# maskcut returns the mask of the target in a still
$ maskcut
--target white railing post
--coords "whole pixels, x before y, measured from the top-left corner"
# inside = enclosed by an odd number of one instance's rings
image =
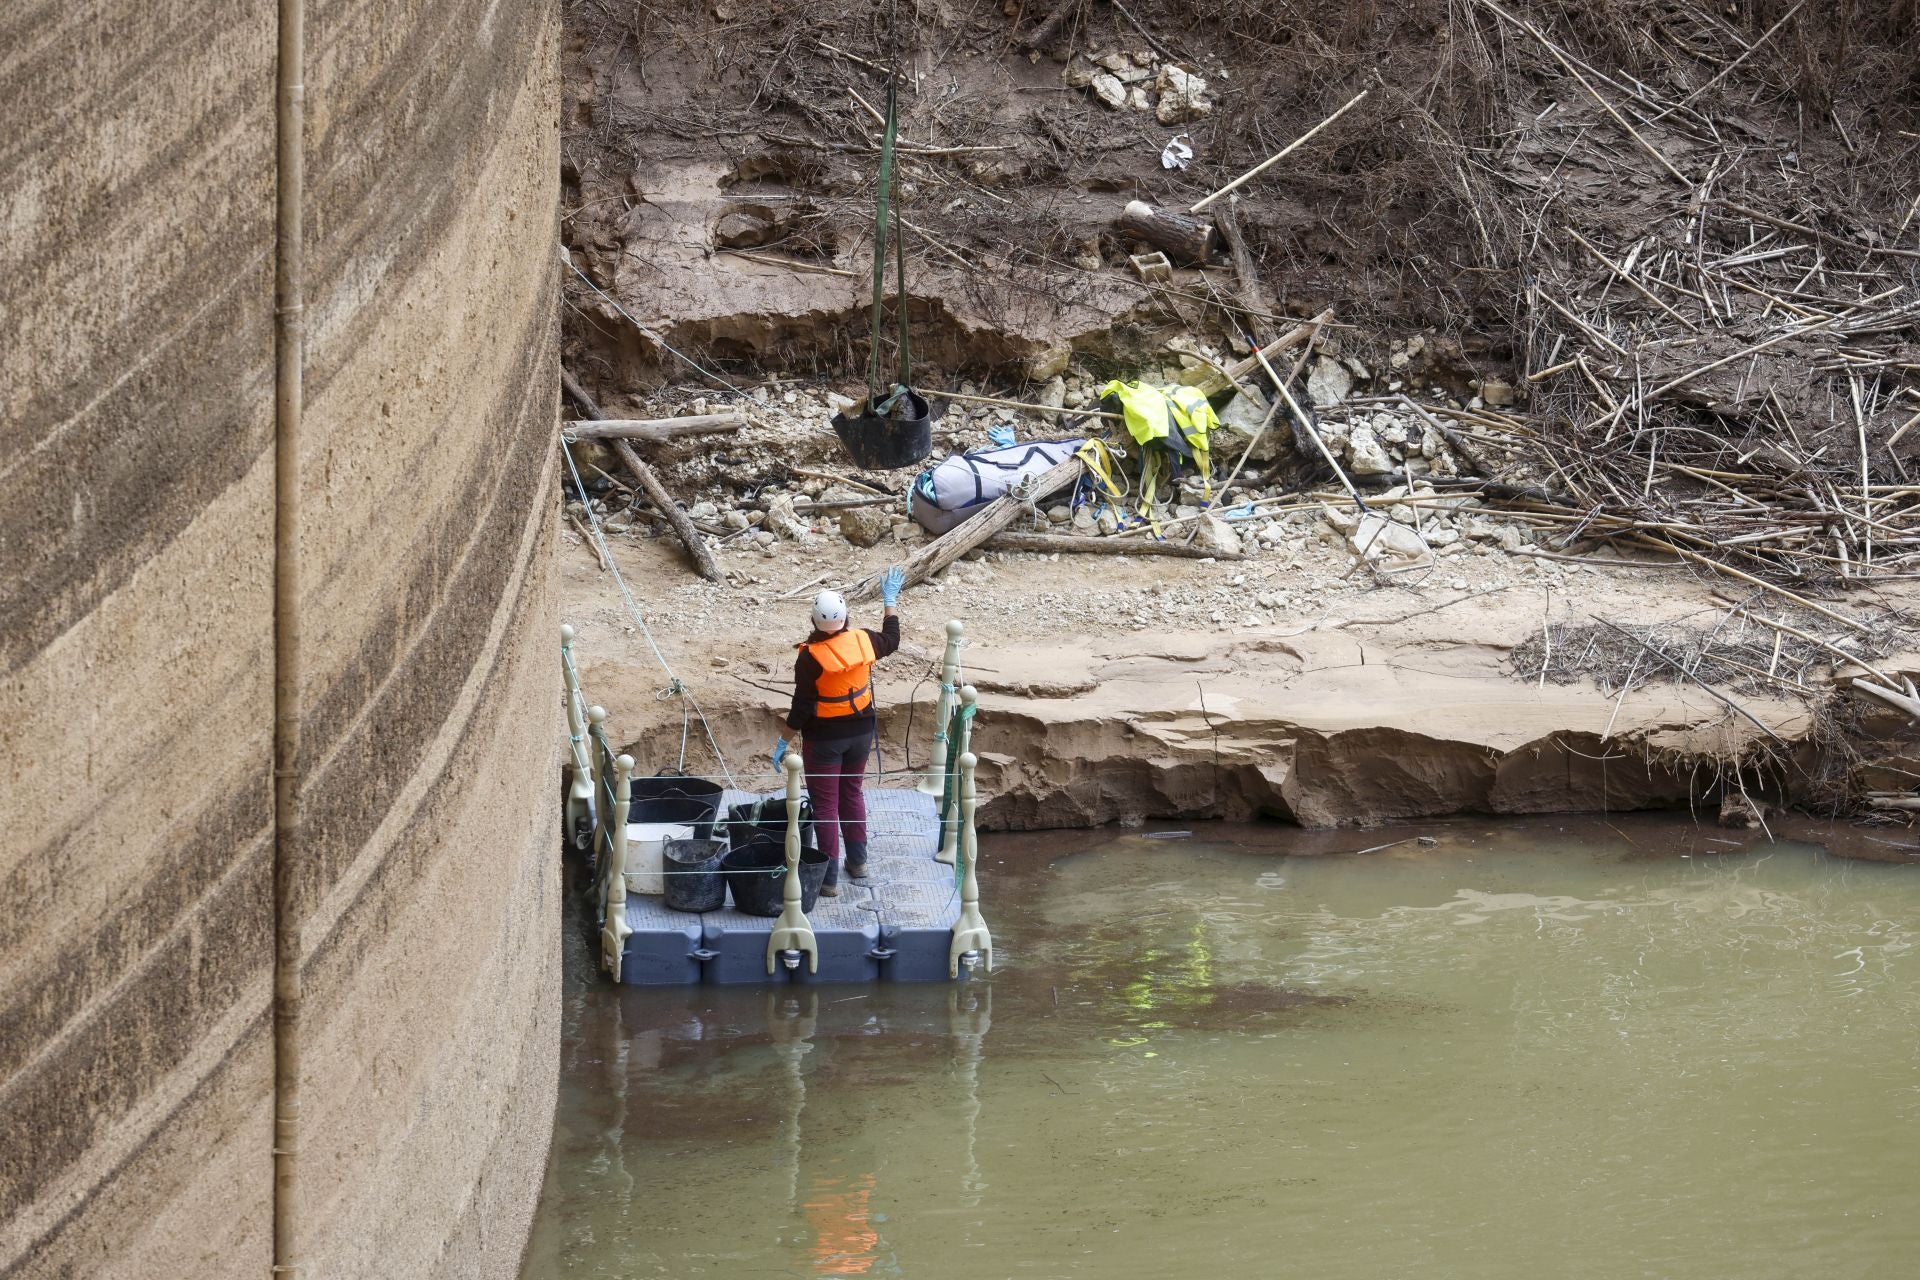
[[[977,796],[975,781],[976,757],[969,751],[959,757],[962,822],[960,853],[963,860],[963,876],[961,890],[961,912],[954,928],[949,957],[951,978],[959,978],[962,963],[970,969],[981,966],[990,972],[992,967],[992,942],[989,930],[980,912],[977,867],[978,853],[976,820]]]
[[[634,762],[631,756],[622,753],[615,761],[615,777],[612,848],[606,865],[602,909],[602,964],[616,983],[620,981],[625,942],[631,931],[626,920],[627,897],[624,870],[627,844],[626,823],[631,801],[631,774]]]
[[[948,723],[952,714],[959,676],[959,656],[964,630],[963,621],[953,619],[946,624],[946,642],[941,669],[941,679],[928,772],[918,788],[923,793],[938,796],[942,794],[949,760]]]
[[[936,856],[937,861],[951,865],[955,863],[960,836],[961,820],[958,786],[950,807],[941,814],[942,826],[941,844]],[[965,685],[959,691],[961,714],[957,741],[950,744],[954,754],[951,759],[956,760],[970,751],[971,729],[974,716],[968,713],[977,707],[977,690],[971,685]]]
[[[590,759],[589,772],[593,795],[593,825],[592,852],[596,873],[604,873],[604,860],[609,843],[610,780],[605,776],[603,760],[605,709],[596,705],[587,710],[587,719],[589,724],[587,748]]]
[[[797,969],[801,953],[807,956],[809,973],[818,971],[818,956],[816,940],[803,909],[803,893],[800,879],[802,778],[804,765],[797,753],[791,753],[785,758],[786,781],[787,827],[785,847],[786,861],[782,913],[769,934],[766,956],[767,973],[776,973],[776,962],[784,963],[789,969]]]

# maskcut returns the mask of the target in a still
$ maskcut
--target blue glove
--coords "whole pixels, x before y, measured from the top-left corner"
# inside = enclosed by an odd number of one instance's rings
[[[783,736],[777,739],[775,747],[772,752],[772,763],[776,771],[781,769],[783,761],[789,750],[788,740]]]
[[[989,428],[987,433],[989,441],[997,447],[1009,447],[1016,443],[1015,427],[1008,425],[997,425]]]
[[[896,606],[904,585],[904,569],[897,565],[891,567],[884,572],[880,580],[881,597],[884,606],[890,608]]]

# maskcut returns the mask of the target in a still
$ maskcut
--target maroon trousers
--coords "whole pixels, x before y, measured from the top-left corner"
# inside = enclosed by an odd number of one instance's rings
[[[868,834],[863,778],[872,739],[866,736],[817,743],[811,738],[803,739],[802,750],[808,793],[812,803],[820,849],[832,861],[840,856],[843,838],[848,857],[855,865],[866,861]]]

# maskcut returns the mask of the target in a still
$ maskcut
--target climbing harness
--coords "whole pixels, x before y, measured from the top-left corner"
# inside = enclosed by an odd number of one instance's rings
[[[1119,401],[1126,430],[1141,451],[1141,490],[1138,511],[1152,526],[1156,538],[1161,532],[1152,508],[1160,484],[1177,476],[1183,461],[1190,460],[1203,481],[1206,501],[1211,502],[1210,435],[1219,422],[1207,398],[1195,388],[1180,386],[1163,388],[1140,382],[1125,382],[1115,379],[1101,388],[1100,395]]]

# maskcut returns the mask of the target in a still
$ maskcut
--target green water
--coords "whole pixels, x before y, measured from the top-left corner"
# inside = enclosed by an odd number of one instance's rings
[[[1693,836],[1694,857],[1651,852],[1645,838],[1574,839],[1544,825],[1517,833],[1451,828],[1438,843],[1353,856],[1288,856],[1272,843],[1130,838],[1049,860],[1031,840],[982,861],[999,971],[966,987],[619,990],[591,983],[581,942],[572,942],[559,1120],[525,1276],[710,1277],[854,1275],[964,1280],[1023,1277],[1188,1278],[1890,1277],[1920,1268],[1920,868],[1848,862],[1790,843],[1727,854]]]

